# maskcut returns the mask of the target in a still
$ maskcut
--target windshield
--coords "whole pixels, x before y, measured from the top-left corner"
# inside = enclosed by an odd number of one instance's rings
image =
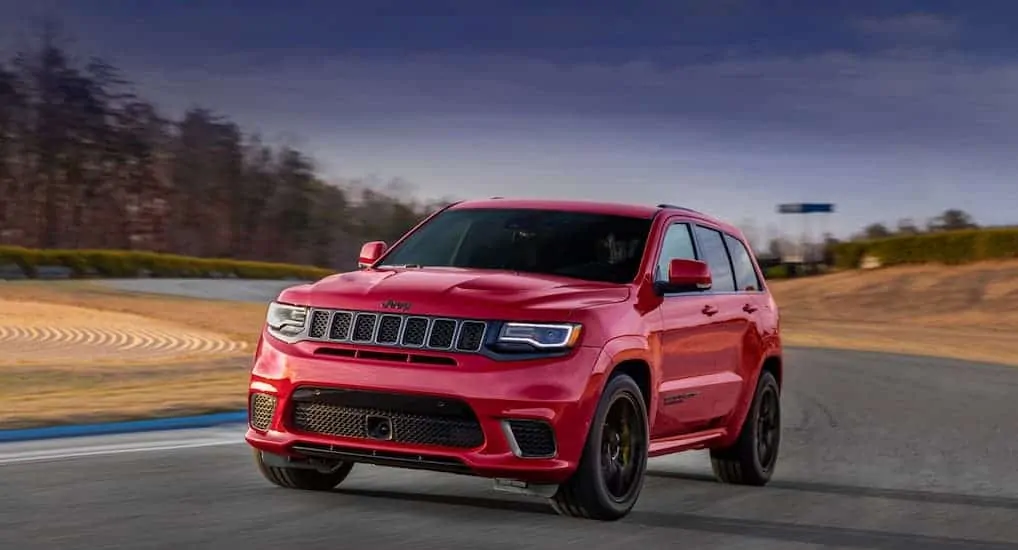
[[[651,219],[580,212],[528,209],[457,209],[440,213],[409,236],[386,256],[383,263],[387,266],[407,265],[509,270],[523,272],[564,276],[600,282],[627,283],[635,280],[651,224]]]

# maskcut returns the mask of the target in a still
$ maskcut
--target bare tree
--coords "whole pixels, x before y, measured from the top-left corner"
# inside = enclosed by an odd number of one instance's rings
[[[221,115],[196,106],[177,121],[165,120],[155,106],[136,96],[115,68],[97,59],[78,65],[47,27],[36,49],[17,55],[9,64],[0,63],[0,197],[0,244],[68,248],[122,248],[167,251],[190,255],[312,263],[333,267],[351,267],[361,240],[392,239],[448,201],[420,204],[411,198],[412,185],[396,179],[384,191],[324,183],[316,174],[313,160],[294,147],[271,148]]]

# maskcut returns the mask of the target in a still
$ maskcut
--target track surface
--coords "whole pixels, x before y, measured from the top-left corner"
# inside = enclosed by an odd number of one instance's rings
[[[724,486],[708,480],[709,466],[702,452],[655,460],[638,506],[629,517],[612,525],[556,517],[539,501],[493,493],[485,480],[360,466],[337,492],[314,494],[277,489],[260,478],[241,439],[242,430],[165,433],[135,438],[163,438],[160,451],[136,452],[105,440],[99,455],[52,459],[64,447],[83,444],[72,440],[0,448],[0,548],[122,548],[373,549],[495,550],[578,547],[586,550],[631,548],[748,549],[800,550],[810,548],[1018,549],[1018,430],[1013,399],[1018,393],[1018,369],[862,353],[791,350],[788,354],[782,458],[773,484],[763,489]],[[170,437],[209,446],[176,449]],[[25,462],[28,451],[44,461]]]

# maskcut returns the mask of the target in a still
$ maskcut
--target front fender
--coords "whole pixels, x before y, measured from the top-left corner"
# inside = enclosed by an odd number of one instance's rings
[[[657,357],[658,352],[647,337],[636,335],[627,335],[613,338],[603,346],[594,374],[600,378],[599,383],[602,391],[611,375],[621,364],[632,361],[645,364],[649,373],[649,380],[647,392],[648,419],[652,426],[658,409],[658,394],[657,389],[660,378]]]

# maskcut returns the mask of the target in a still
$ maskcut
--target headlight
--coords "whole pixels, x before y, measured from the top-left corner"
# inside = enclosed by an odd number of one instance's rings
[[[303,332],[306,324],[308,311],[307,307],[284,304],[276,302],[271,302],[268,308],[266,322],[270,333],[279,337],[287,339],[291,338]]]
[[[573,347],[579,339],[582,327],[577,324],[552,324],[518,323],[512,322],[504,324],[499,335],[498,342],[510,344],[526,344],[542,350],[565,349]]]

